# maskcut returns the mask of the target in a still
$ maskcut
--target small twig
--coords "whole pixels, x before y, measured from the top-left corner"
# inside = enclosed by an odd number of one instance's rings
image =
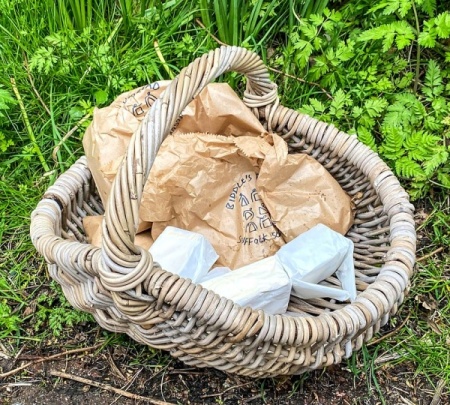
[[[35,355],[31,355],[25,354],[26,355],[21,355],[18,359],[19,361],[32,360],[38,360],[42,359],[42,356]]]
[[[18,382],[16,383],[11,383],[0,386],[0,388],[5,389],[11,388],[14,387],[28,386],[32,386],[34,384],[31,382]]]
[[[367,346],[371,346],[377,344],[382,341],[393,335],[399,331],[406,324],[410,317],[410,313],[401,324],[393,330],[385,335],[384,335],[377,339],[373,340],[368,343],[367,342]]]
[[[14,77],[11,77],[10,80],[12,87],[14,93],[17,99],[28,134],[30,140],[33,145],[35,153],[36,153],[42,166],[46,172],[51,171],[38,145],[33,131],[24,105],[19,91],[16,84]]]
[[[164,68],[168,74],[171,80],[172,79],[173,79],[175,75],[173,73],[165,60],[163,55],[160,49],[159,44],[157,40],[154,41],[154,46],[156,53]]]
[[[50,117],[52,115],[50,110],[43,100],[36,88],[34,82],[34,80],[31,74],[29,67],[27,58],[25,54],[24,55],[24,65],[26,72],[27,70],[27,75],[32,88],[36,96]]]
[[[204,372],[200,371],[195,372],[195,371],[177,370],[176,368],[175,370],[171,370],[166,374],[176,375],[180,374],[189,375],[204,375]]]
[[[4,373],[0,373],[0,379],[2,379],[15,374],[20,371],[25,369],[32,365],[37,364],[48,361],[67,355],[75,354],[88,351],[92,351],[104,345],[101,343],[90,347],[71,350],[38,359],[34,361],[31,361],[17,368]]]
[[[203,29],[204,29],[211,38],[220,45],[227,46],[229,46],[229,44],[227,44],[220,40],[206,28],[206,26],[198,19],[196,19],[196,23]]]
[[[23,345],[19,350],[19,351],[15,356],[12,363],[11,367],[14,367],[19,359],[19,357],[20,357],[22,353],[25,348],[25,345]]]
[[[246,386],[247,386],[253,383],[253,382],[254,381],[243,384],[230,387],[221,392],[212,394],[204,395],[200,398],[216,397],[221,396],[227,392],[234,389],[239,388]]]
[[[261,394],[257,394],[257,395],[251,397],[244,400],[244,403],[249,403],[257,399],[261,398],[262,395]]]
[[[57,377],[68,379],[92,386],[118,394],[123,396],[129,398],[137,400],[142,400],[155,405],[174,405],[167,402],[147,397],[142,396],[128,392],[110,385],[91,380],[74,375],[62,372],[54,371],[50,371],[50,375]]]
[[[118,367],[115,362],[111,354],[110,350],[108,350],[107,353],[108,353],[107,358],[108,356],[108,361],[113,372],[115,374],[120,378],[125,381],[127,381],[127,379],[122,372]]]
[[[53,160],[56,162],[57,160],[57,154],[59,150],[64,143],[69,137],[74,134],[78,128],[91,116],[91,113],[88,113],[78,121],[73,128],[70,129],[58,143],[53,150],[52,155]]]
[[[436,391],[435,392],[432,400],[430,403],[430,405],[439,405],[442,393],[442,392],[445,386],[446,385],[445,380],[441,379],[438,383],[436,387]]]
[[[377,357],[374,361],[374,365],[378,366],[387,362],[394,360],[396,360],[401,357],[401,354],[397,353],[395,353],[391,355],[383,355],[379,357]]]
[[[438,253],[439,253],[445,249],[442,246],[438,248],[430,253],[423,256],[416,260],[417,262],[421,262],[434,255]]]
[[[122,388],[123,389],[129,389],[130,387],[141,373],[144,369],[142,366],[133,376],[130,381],[125,384]]]
[[[272,72],[280,74],[284,76],[298,81],[302,83],[308,84],[312,86],[318,87],[329,99],[333,100],[333,98],[330,93],[317,83],[308,81],[289,74],[274,68],[267,66],[268,70],[272,71]],[[226,46],[230,46],[229,45],[220,40],[206,28],[206,26],[198,19],[196,19],[196,23],[203,29],[207,32],[210,37],[220,45]]]
[[[312,86],[318,87],[330,100],[334,100],[331,94],[316,82],[307,81],[298,77],[283,72],[277,69],[271,67],[267,67],[269,70],[287,77],[293,79],[294,79],[300,82],[308,84]]]
[[[401,397],[401,398],[404,404],[407,405],[415,405],[415,403],[409,400],[409,399],[402,396]]]

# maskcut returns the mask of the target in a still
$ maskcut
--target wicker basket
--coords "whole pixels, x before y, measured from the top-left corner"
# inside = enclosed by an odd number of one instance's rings
[[[414,207],[408,202],[408,196],[386,164],[372,151],[357,140],[332,126],[280,105],[277,95],[277,87],[270,81],[268,71],[256,54],[239,47],[222,47],[204,55],[185,68],[153,105],[131,142],[113,185],[102,226],[103,242],[101,250],[87,243],[81,219],[87,215],[101,215],[104,211],[84,157],[80,159],[48,189],[32,215],[31,236],[33,243],[49,264],[50,275],[61,284],[65,295],[74,307],[91,313],[102,327],[111,331],[126,333],[138,342],[168,351],[186,364],[202,367],[212,367],[229,372],[255,377],[296,374],[338,363],[371,338],[396,310],[403,299],[413,272],[416,238],[413,217]],[[239,306],[187,280],[160,269],[148,252],[133,244],[143,187],[160,145],[187,104],[210,82],[225,72],[232,70],[245,74],[248,78],[244,102],[270,131],[276,132],[289,142],[291,152],[309,154],[318,160],[353,198],[357,208],[354,224],[346,236],[354,242],[354,256],[358,297],[352,304],[343,304],[324,299],[303,300],[292,297],[289,310],[304,313],[302,317],[272,315]]]

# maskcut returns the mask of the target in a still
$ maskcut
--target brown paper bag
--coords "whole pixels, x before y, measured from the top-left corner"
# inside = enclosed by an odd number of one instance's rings
[[[145,186],[140,212],[141,223],[137,232],[152,227],[152,235],[155,239],[168,224],[201,233],[209,239],[220,256],[219,264],[236,268],[271,255],[284,243],[320,222],[343,234],[350,228],[353,218],[352,205],[349,197],[327,171],[317,161],[306,155],[288,155],[286,142],[276,135],[269,135],[261,124],[227,84],[210,84],[185,109],[176,129],[163,143]],[[148,109],[169,82],[157,82],[121,96],[109,107],[94,110],[93,122],[86,132],[83,142],[88,162],[102,199],[106,202],[112,182],[130,139]]]
[[[304,154],[289,154],[286,142],[278,136],[274,136],[275,147],[266,155],[260,171],[257,183],[257,187],[262,199],[266,205],[273,221],[282,233],[285,241],[289,242],[301,233],[305,232],[320,223],[325,225],[339,233],[345,234],[353,223],[353,213],[354,207],[351,199],[324,167],[313,158]]]
[[[105,204],[114,178],[125,152],[131,137],[138,128],[147,111],[171,81],[160,81],[122,94],[109,106],[101,109],[95,108],[91,125],[87,129],[83,138],[83,146],[88,163],[103,202]],[[177,127],[177,133],[204,132],[227,135],[241,135],[258,136],[265,130],[257,119],[228,85],[221,83],[212,83],[205,88],[196,99],[191,102],[182,113],[182,118]]]
[[[220,257],[216,264],[234,269],[272,255],[284,244],[279,231],[274,225],[266,208],[257,191],[257,174],[259,170],[259,162],[272,147],[269,143],[261,137],[242,136],[238,137],[192,133],[188,134],[174,134],[165,141],[155,161],[143,195],[141,215],[145,221],[153,222],[152,235],[155,240],[168,225],[200,233],[208,239]]]
[[[102,237],[102,232],[101,225],[103,218],[102,214],[98,216],[87,216],[83,218],[83,226],[85,230],[87,238],[89,243],[97,247],[101,247]],[[146,231],[140,233],[136,235],[135,240],[135,244],[147,250],[150,248],[153,243],[153,239],[150,231]]]

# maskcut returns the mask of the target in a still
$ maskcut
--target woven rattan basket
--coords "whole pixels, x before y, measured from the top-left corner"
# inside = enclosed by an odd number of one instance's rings
[[[97,248],[87,243],[82,222],[83,216],[104,214],[103,208],[84,157],[80,159],[48,189],[32,215],[31,236],[33,243],[48,263],[50,275],[61,284],[65,295],[74,307],[91,313],[102,327],[111,331],[126,333],[139,342],[168,351],[174,356],[187,364],[199,367],[212,367],[229,372],[256,377],[296,374],[338,363],[371,338],[397,309],[407,291],[414,264],[416,238],[413,217],[414,207],[408,202],[408,196],[386,164],[372,151],[357,140],[332,126],[280,105],[277,95],[277,87],[270,81],[267,69],[256,54],[239,47],[222,47],[204,55],[185,68],[153,105],[132,140],[114,183],[105,211],[102,248]],[[151,255],[133,243],[138,219],[138,210],[144,185],[159,147],[188,103],[210,82],[228,70],[246,74],[247,85],[243,100],[269,131],[276,132],[289,142],[291,153],[306,153],[317,159],[333,176],[347,193],[353,197],[357,210],[354,224],[346,236],[354,242],[354,257],[358,297],[352,304],[344,304],[324,299],[301,300],[292,297],[289,309],[304,314],[300,317],[276,315],[241,307],[187,280],[163,270],[153,261]]]

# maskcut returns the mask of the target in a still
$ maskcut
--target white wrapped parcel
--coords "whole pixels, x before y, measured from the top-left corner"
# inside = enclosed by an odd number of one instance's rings
[[[221,276],[199,282],[204,287],[213,291],[219,295],[233,300],[234,302],[243,307],[249,306],[254,309],[261,309],[270,314],[278,314],[285,313],[289,302],[292,284],[290,279],[276,256],[271,256],[240,268]]]
[[[159,263],[162,268],[170,272],[192,280],[194,282],[198,282],[208,274],[208,272],[219,257],[209,241],[201,234],[169,226],[168,226],[155,241],[149,250],[152,255],[155,262]]]
[[[353,245],[352,241],[322,224],[318,224],[309,230],[303,233],[287,244],[281,247],[276,254],[292,281],[293,288],[292,295],[302,298],[332,298],[340,301],[355,300],[356,296],[355,274],[353,260]],[[341,283],[342,289],[317,284],[335,273]]]
[[[304,299],[315,298],[330,298],[343,301],[356,299],[355,274],[353,260],[353,242],[324,225],[319,224],[281,247],[276,254],[233,271],[226,267],[216,267],[210,271],[218,256],[211,244],[203,235],[169,226],[159,236],[149,250],[155,260],[166,270],[195,282],[223,297],[229,298],[242,307],[248,306],[254,309],[260,309],[270,314],[281,314],[286,312],[291,294]],[[335,273],[343,288],[318,284]]]

